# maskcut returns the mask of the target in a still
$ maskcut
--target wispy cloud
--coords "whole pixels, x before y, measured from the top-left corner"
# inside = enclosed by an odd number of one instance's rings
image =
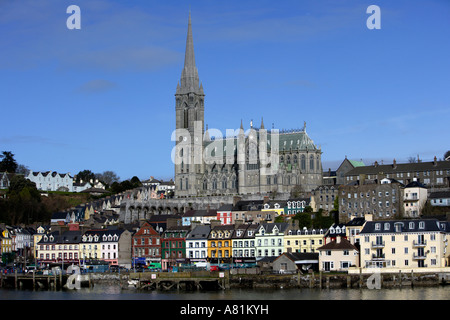
[[[51,139],[39,136],[23,135],[14,135],[12,136],[1,137],[0,139],[0,143],[3,144],[34,144],[45,145],[64,146],[68,146],[68,144]]]
[[[97,80],[92,80],[85,83],[80,86],[77,90],[77,92],[81,93],[85,93],[89,94],[94,93],[101,93],[110,91],[116,88],[117,84],[108,80],[100,79],[95,79]]]

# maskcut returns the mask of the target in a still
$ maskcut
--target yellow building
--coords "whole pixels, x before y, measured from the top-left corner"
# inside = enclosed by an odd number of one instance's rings
[[[318,248],[324,245],[324,236],[328,229],[319,229],[295,228],[288,231],[288,232],[284,237],[284,252],[289,252],[312,253],[317,252],[317,248]]]
[[[1,253],[11,253],[12,251],[12,240],[9,234],[9,232],[7,228],[4,228],[6,229],[2,231],[1,248]]]
[[[79,253],[80,259],[84,261],[89,260],[94,260],[102,258],[101,251],[101,247],[100,243],[102,240],[102,236],[104,232],[97,230],[88,230],[81,236],[81,240],[79,248]]]
[[[36,244],[41,240],[43,236],[47,231],[43,226],[39,226],[36,230],[36,232],[37,233],[33,234],[33,239],[32,246],[33,257],[37,257],[37,248]]]
[[[234,225],[221,225],[215,226],[213,225],[210,233],[208,237],[208,258],[211,263],[231,263],[232,253],[232,239],[231,239],[234,229]]]
[[[368,221],[359,234],[360,240],[360,246],[361,268],[393,268],[399,270],[404,269],[409,270],[427,268],[441,268],[449,265],[449,251],[447,247],[450,230],[450,224],[445,221],[439,221],[436,219],[416,219],[410,220]]]

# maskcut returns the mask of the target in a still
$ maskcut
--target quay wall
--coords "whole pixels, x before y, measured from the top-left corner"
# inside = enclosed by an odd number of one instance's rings
[[[304,274],[260,274],[254,270],[249,269],[244,272],[236,272],[224,271],[222,276],[227,288],[266,288],[275,289],[298,288],[318,288],[322,289],[341,288],[367,288],[371,289],[413,287],[425,287],[445,285],[450,284],[450,273],[418,273],[410,272],[382,273],[376,272],[372,274],[368,274],[324,273],[320,272]],[[95,273],[89,274],[89,285],[117,285],[123,288],[128,287],[128,280],[144,279],[150,276],[150,273],[135,274],[125,273]],[[9,277],[2,276],[0,283],[0,287],[14,287],[19,288],[28,282],[34,286],[39,281],[40,286],[56,289],[60,287],[67,281],[58,277],[49,277],[45,280],[41,279]],[[183,277],[186,281],[186,274],[182,273],[161,273],[156,276],[169,280],[172,279],[176,281],[177,277]],[[209,272],[203,275],[191,275],[198,280],[207,279]]]

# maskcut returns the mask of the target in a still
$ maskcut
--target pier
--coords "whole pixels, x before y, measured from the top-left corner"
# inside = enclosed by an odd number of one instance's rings
[[[63,288],[67,288],[72,289],[78,286],[89,287],[93,285],[90,275],[84,275],[55,273],[46,275],[33,273],[16,273],[0,274],[0,288],[8,287],[18,289],[33,289],[60,290]]]
[[[230,289],[230,275],[228,271],[211,272],[203,271],[194,271],[192,272],[185,272],[169,273],[165,272],[143,273],[130,273],[129,278],[129,283],[139,289],[160,290],[172,290],[172,289],[193,291],[191,290],[216,289]]]

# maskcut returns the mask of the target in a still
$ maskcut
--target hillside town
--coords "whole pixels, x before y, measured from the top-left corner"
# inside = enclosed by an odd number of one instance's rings
[[[30,171],[18,172],[16,163],[10,170],[6,165],[13,163],[12,152],[3,151],[0,172],[0,213],[7,210],[14,219],[21,204],[21,223],[0,224],[2,267],[26,270],[29,266],[40,269],[76,265],[85,269],[112,270],[147,270],[176,271],[186,269],[217,270],[235,268],[255,268],[276,273],[320,271],[325,272],[372,272],[376,269],[391,272],[418,270],[434,272],[449,270],[450,254],[447,247],[450,234],[450,152],[426,162],[418,156],[401,163],[396,160],[369,163],[344,158],[336,170],[323,168],[322,155],[325,151],[310,138],[305,120],[302,127],[291,129],[267,129],[262,118],[245,129],[241,118],[239,129],[222,136],[209,129],[205,117],[205,93],[196,64],[191,16],[189,12],[184,63],[175,92],[172,162],[174,167],[173,178],[165,182],[154,177],[141,181],[137,176],[119,186],[117,180],[108,187],[108,183],[92,175],[74,177],[69,173]],[[90,194],[89,202],[71,205],[51,213],[50,221],[37,220],[44,208],[39,207],[41,198],[51,197],[55,193]],[[235,119],[232,129],[240,121]]]
[[[309,192],[302,192],[297,197],[269,195],[260,197],[252,195],[251,199],[242,195],[219,198],[233,200],[228,203],[220,203],[213,209],[213,203],[194,209],[195,203],[180,201],[182,209],[167,207],[169,191],[177,193],[172,182],[162,182],[154,178],[144,181],[142,186],[119,194],[111,195],[53,214],[50,223],[31,226],[17,226],[1,225],[1,242],[2,264],[24,270],[31,265],[38,269],[74,265],[86,268],[102,265],[104,269],[174,271],[188,269],[211,270],[235,268],[257,268],[276,273],[317,271],[330,272],[371,272],[376,268],[389,272],[414,270],[436,272],[448,268],[450,255],[447,249],[450,232],[449,214],[450,210],[450,161],[442,161],[366,166],[361,162],[345,159],[335,172],[324,172],[323,185]],[[129,221],[125,221],[126,211],[130,209],[130,200],[137,209],[139,203],[148,210]],[[56,179],[65,175],[46,173]],[[42,195],[49,191],[40,184]],[[53,185],[52,180],[47,180],[46,185]]]

